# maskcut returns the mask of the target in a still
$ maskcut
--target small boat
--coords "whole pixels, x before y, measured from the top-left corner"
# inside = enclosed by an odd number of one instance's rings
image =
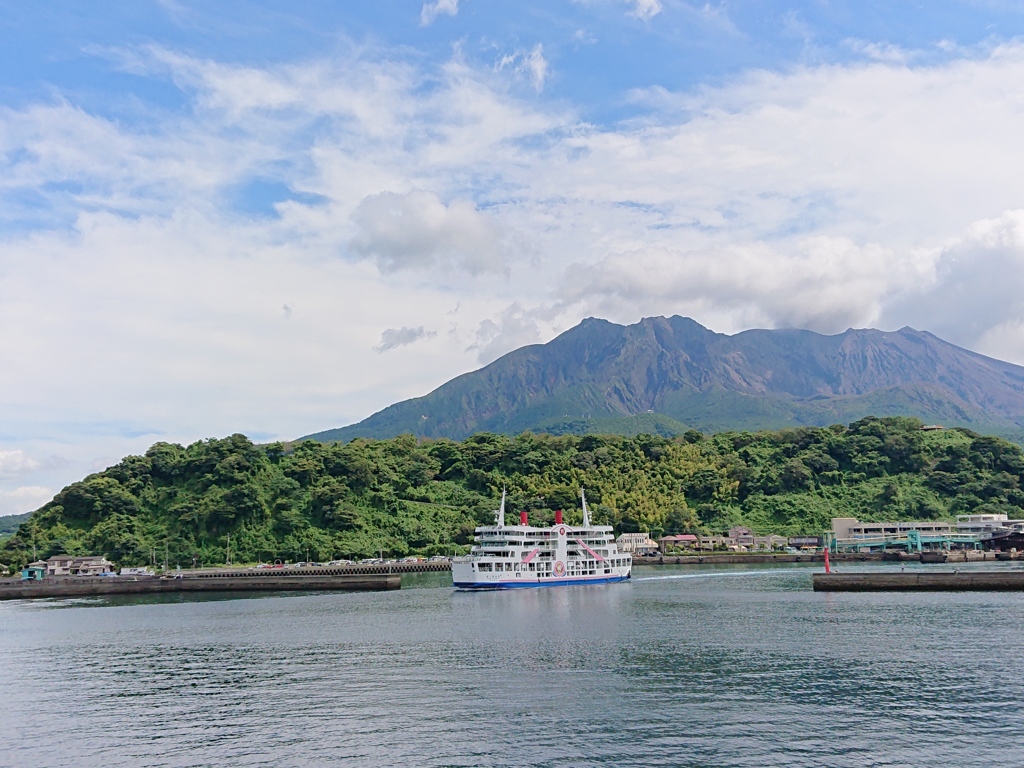
[[[521,513],[519,525],[505,525],[506,494],[503,490],[500,508],[495,510],[495,525],[477,527],[470,555],[452,559],[453,586],[458,589],[499,589],[598,584],[624,581],[630,578],[632,559],[631,554],[619,552],[613,534],[612,526],[592,525],[584,493],[581,488],[583,523],[577,527],[564,524],[561,511],[555,513],[555,524],[549,528],[530,527],[526,511]]]

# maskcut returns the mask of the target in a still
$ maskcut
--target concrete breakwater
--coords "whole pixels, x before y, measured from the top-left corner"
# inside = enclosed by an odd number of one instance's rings
[[[231,592],[256,591],[379,591],[400,589],[401,579],[400,575],[370,574],[351,576],[328,575],[322,576],[292,575],[287,576],[249,575],[242,576],[233,574],[216,578],[186,577],[174,578],[141,577],[136,579],[128,577],[86,577],[48,578],[38,581],[0,580],[0,600],[58,597],[77,597],[111,595],[227,591]]]
[[[690,565],[713,564],[814,563],[822,563],[825,557],[820,553],[789,554],[749,553],[722,553],[702,555],[666,555],[654,557],[634,556],[633,565]],[[896,552],[835,553],[830,555],[831,562],[878,562],[883,561],[906,562],[941,563],[980,562],[1013,559],[1009,553],[972,551],[910,553]]]
[[[754,564],[777,563],[823,563],[824,555],[820,553],[791,554],[719,553],[702,555],[666,555],[653,557],[641,556],[633,556],[633,566],[658,565],[695,565],[718,564]],[[851,554],[832,554],[831,558],[833,562],[856,562],[879,561],[885,559],[881,553],[855,553]],[[906,559],[917,559],[916,554]]]
[[[1024,591],[1024,570],[1018,571],[966,571],[875,573],[851,573],[813,574],[813,591],[852,591],[856,592],[879,591]]]
[[[359,564],[355,563],[346,565],[332,566],[325,565],[321,566],[254,568],[239,568],[223,567],[198,570],[190,570],[185,573],[199,577],[220,577],[224,575],[253,576],[265,577],[271,575],[285,576],[306,575],[355,575],[412,573],[450,571],[451,566],[449,561],[417,562],[406,562]]]

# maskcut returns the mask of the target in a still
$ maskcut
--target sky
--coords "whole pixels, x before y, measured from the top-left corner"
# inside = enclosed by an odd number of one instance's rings
[[[626,324],[651,316],[683,314],[720,333],[793,326],[832,334],[854,327],[919,328],[981,353],[1024,365],[1024,0],[682,2],[678,0],[381,0],[371,2],[130,0],[0,3],[0,515],[34,510],[63,486],[161,440],[184,443],[241,432],[262,443],[354,423],[394,402],[423,394],[520,346],[547,341],[591,315]]]

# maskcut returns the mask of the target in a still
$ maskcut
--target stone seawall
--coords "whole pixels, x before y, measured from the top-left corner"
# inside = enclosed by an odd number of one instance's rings
[[[367,574],[356,576],[230,576],[220,578],[145,578],[115,577],[93,578],[86,577],[50,578],[40,581],[0,580],[0,600],[58,597],[77,597],[111,595],[225,591],[230,592],[253,591],[379,591],[400,589],[402,578],[398,575]]]
[[[693,565],[716,564],[754,564],[777,563],[822,563],[824,559],[823,554],[817,553],[795,554],[720,553],[701,555],[667,555],[654,557],[634,556],[633,566],[658,565]],[[830,555],[833,562],[857,562],[880,561],[885,559],[881,553],[846,553]]]
[[[1024,571],[947,571],[943,572],[907,573],[869,573],[813,574],[813,590],[830,592],[847,591],[863,592],[868,591],[1024,591]]]

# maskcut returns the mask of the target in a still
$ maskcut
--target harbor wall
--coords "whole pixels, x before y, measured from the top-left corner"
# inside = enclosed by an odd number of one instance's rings
[[[701,555],[667,555],[652,557],[634,556],[633,565],[689,565],[730,563],[735,564],[784,563],[823,563],[824,557],[821,553],[807,554],[733,553],[720,553]],[[896,552],[834,553],[830,555],[831,562],[878,562],[883,561],[944,563],[979,562],[1011,559],[1010,553],[974,550],[959,550],[961,551],[912,553]]]
[[[840,592],[897,591],[1024,591],[1024,571],[992,571],[970,572],[945,571],[937,572],[850,573],[813,574],[813,591]]]
[[[367,574],[360,576],[232,576],[214,579],[194,577],[173,578],[87,577],[48,578],[38,581],[0,580],[0,600],[58,597],[78,597],[129,594],[149,594],[195,592],[298,591],[379,591],[400,589],[402,578],[398,575]]]
[[[720,553],[701,555],[666,555],[653,557],[633,556],[633,566],[658,565],[743,564],[786,563],[821,563],[825,560],[823,554],[793,554]],[[856,562],[881,561],[887,558],[881,553],[858,553],[854,554],[834,554],[830,556],[833,562]],[[916,553],[911,559],[917,559]]]

